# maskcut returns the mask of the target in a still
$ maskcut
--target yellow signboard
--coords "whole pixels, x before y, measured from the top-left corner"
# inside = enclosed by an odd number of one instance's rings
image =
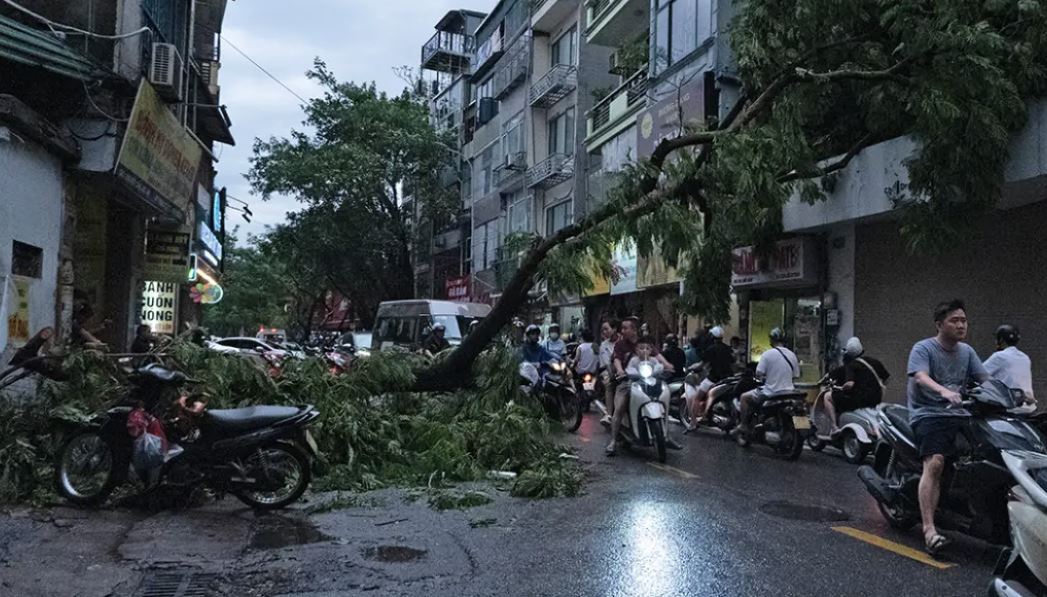
[[[12,279],[15,290],[13,308],[8,317],[8,340],[14,347],[20,347],[26,343],[30,337],[29,304],[29,280],[17,276]]]
[[[770,342],[770,332],[776,327],[782,327],[784,319],[784,299],[777,299],[768,301],[750,301],[749,306],[749,362],[757,362],[764,352],[771,349]]]
[[[595,264],[590,264],[587,268],[591,285],[583,294],[584,297],[591,297],[610,293],[610,281],[607,276],[603,275]]]
[[[169,203],[184,212],[195,193],[195,182],[203,149],[161,100],[150,84],[143,80],[140,85],[117,162],[116,173],[122,180],[137,191],[142,198],[161,211],[170,211]]]
[[[654,248],[648,257],[638,256],[637,265],[637,287],[642,288],[679,283],[682,279],[677,270],[667,264],[658,247]]]

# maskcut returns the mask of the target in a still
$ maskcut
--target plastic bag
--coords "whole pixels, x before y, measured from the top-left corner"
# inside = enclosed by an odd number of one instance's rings
[[[164,463],[167,450],[167,439],[160,421],[141,408],[135,408],[128,417],[127,426],[129,434],[135,438],[132,456],[132,466],[140,479],[150,485],[157,481],[160,470]]]

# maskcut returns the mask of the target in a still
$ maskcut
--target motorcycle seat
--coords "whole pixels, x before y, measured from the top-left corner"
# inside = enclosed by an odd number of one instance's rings
[[[224,431],[243,431],[261,428],[290,418],[300,413],[301,409],[294,407],[272,406],[255,406],[245,408],[222,410],[206,410],[206,419],[209,424]]]
[[[151,364],[136,370],[137,374],[150,377],[162,383],[176,385],[184,383],[189,379],[185,374],[175,370],[165,368],[155,364]]]
[[[913,438],[914,436],[910,423],[909,416],[909,408],[899,405],[889,405],[884,408],[884,412],[887,417],[906,437]]]

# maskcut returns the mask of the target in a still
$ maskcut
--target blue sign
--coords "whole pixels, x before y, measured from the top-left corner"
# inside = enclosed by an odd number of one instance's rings
[[[219,267],[221,261],[223,256],[223,248],[222,244],[205,221],[201,220],[198,224],[198,233],[197,235],[198,241],[208,250],[203,253],[203,257],[215,267]]]
[[[223,210],[222,193],[219,191],[215,191],[212,202],[212,229],[220,234],[223,229]]]

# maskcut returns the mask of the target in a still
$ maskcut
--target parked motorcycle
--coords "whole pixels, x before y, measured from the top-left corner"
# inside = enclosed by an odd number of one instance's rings
[[[619,440],[628,444],[655,448],[658,460],[663,463],[667,460],[666,449],[666,440],[668,431],[669,385],[661,379],[663,368],[660,363],[643,362],[638,366],[637,373],[629,377],[630,388],[628,416],[623,417]],[[625,383],[624,379],[619,383]]]
[[[989,595],[1001,597],[1030,597],[1038,595],[1047,595],[1047,456],[1033,452],[1005,450],[1002,454],[1003,461],[1018,484],[1011,488],[1008,510],[1013,548],[1005,551],[999,561],[989,588]]]
[[[832,422],[825,408],[825,392],[819,394],[811,410],[811,431],[806,441],[813,451],[820,451],[830,444],[842,451],[848,462],[854,464],[861,464],[872,451],[879,436],[877,424],[877,409],[867,407],[845,412],[838,415],[839,430],[832,434]],[[834,386],[827,375],[819,382],[824,391],[840,390],[840,386]]]
[[[989,380],[976,388],[962,392],[964,399],[962,406],[972,414],[968,430],[957,442],[959,457],[948,458],[941,484],[941,496],[936,521],[942,526],[999,544],[1008,542],[1007,493],[1016,481],[1005,465],[1001,454],[1003,450],[1021,450],[1044,454],[1047,450],[1047,441],[1029,422],[1006,412],[1023,401],[1020,390],[1011,390],[997,380]],[[860,467],[857,472],[870,494],[876,499],[879,510],[890,525],[901,530],[908,530],[920,521],[918,491],[922,462],[910,424],[908,408],[900,405],[888,405],[879,410],[878,421],[881,437],[874,452],[874,464]]]
[[[171,443],[153,479],[155,483],[188,489],[205,486],[221,494],[230,493],[249,506],[263,510],[282,508],[296,501],[306,490],[311,479],[311,459],[317,455],[317,446],[306,427],[320,415],[313,407],[258,406],[228,410],[186,409],[167,399],[171,393],[190,381],[183,373],[152,364],[136,370],[131,376],[132,391],[111,408],[67,437],[56,454],[55,479],[58,492],[69,501],[81,505],[96,505],[104,501],[115,488],[129,481],[136,440],[129,434],[129,421],[136,409],[143,407],[148,416],[163,422],[163,431]]]
[[[773,448],[775,455],[787,460],[795,460],[799,458],[803,449],[805,435],[810,429],[810,421],[807,415],[806,404],[806,392],[798,391],[769,396],[752,408],[749,432],[738,434],[738,444],[746,448],[752,443],[765,444]],[[740,412],[740,395],[732,400],[735,412]],[[741,416],[735,415],[739,420]]]
[[[537,396],[541,401],[548,415],[562,422],[568,432],[574,432],[580,427],[583,416],[582,406],[573,384],[569,370],[563,362],[555,361],[548,364],[550,369],[544,376],[540,374],[538,367],[533,363],[525,362],[521,363],[519,370],[521,389],[525,394]]]

